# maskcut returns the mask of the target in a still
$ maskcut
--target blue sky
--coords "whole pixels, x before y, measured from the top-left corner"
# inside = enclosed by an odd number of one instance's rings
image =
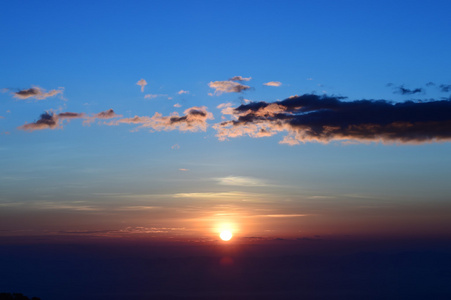
[[[183,236],[207,237],[225,223],[243,236],[297,236],[361,234],[448,234],[442,224],[448,224],[451,165],[448,126],[437,136],[437,127],[428,132],[433,138],[427,141],[386,139],[334,138],[320,142],[304,140],[297,145],[279,144],[287,134],[286,129],[267,137],[238,136],[220,142],[215,124],[244,115],[254,102],[277,103],[294,95],[316,95],[343,102],[362,100],[384,100],[392,103],[440,101],[448,110],[451,60],[450,21],[448,15],[451,5],[448,1],[311,1],[138,1],[78,2],[74,3],[21,1],[6,3],[0,13],[1,42],[0,53],[0,117],[1,189],[0,198],[5,234],[57,234],[69,231],[99,231],[126,234],[146,227],[145,233]],[[59,126],[30,131],[22,126],[36,122],[45,111],[58,115],[67,112],[79,113],[80,119],[69,119],[59,115]],[[197,122],[194,128],[172,127],[172,123],[156,127],[149,122],[166,122],[175,111],[181,118],[188,114]],[[220,91],[212,88],[214,82],[248,88],[240,92]],[[147,123],[127,124],[135,116],[151,118],[161,113]],[[241,105],[245,108],[230,115],[220,113],[225,108],[237,108]],[[115,116],[107,119],[97,114],[114,109]],[[34,87],[34,97],[19,97]],[[241,81],[229,80],[235,76],[252,79]],[[142,79],[146,81],[143,92],[137,82]],[[300,112],[288,111],[286,117]]]

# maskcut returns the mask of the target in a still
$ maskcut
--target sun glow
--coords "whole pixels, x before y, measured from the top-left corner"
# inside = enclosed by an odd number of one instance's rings
[[[225,230],[220,233],[220,238],[224,241],[228,241],[232,238],[233,234],[229,231],[227,230]]]

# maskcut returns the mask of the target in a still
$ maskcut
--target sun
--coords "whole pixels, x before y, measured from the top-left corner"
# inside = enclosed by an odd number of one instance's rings
[[[224,241],[229,241],[232,237],[233,236],[231,232],[227,230],[225,230],[220,233],[220,238]]]

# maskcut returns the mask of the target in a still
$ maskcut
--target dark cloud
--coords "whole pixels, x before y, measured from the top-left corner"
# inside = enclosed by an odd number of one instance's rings
[[[404,88],[404,86],[398,86],[394,92],[395,93],[396,93],[404,95],[410,95],[418,93],[421,93],[425,91],[421,88],[411,89]]]
[[[328,142],[333,140],[366,142],[373,141],[409,143],[416,143],[451,140],[451,100],[420,102],[407,101],[402,103],[394,103],[384,100],[366,100],[344,101],[345,97],[321,96],[310,94],[300,96],[294,96],[284,100],[271,103],[261,102],[255,102],[237,107],[228,111],[234,119],[217,124],[214,127],[220,140],[247,135],[253,137],[271,136],[283,131],[288,133],[281,142],[292,145],[307,141]]]
[[[435,86],[435,83],[431,82],[429,82],[425,84],[427,85],[425,86],[429,86],[427,87],[431,86]]]
[[[451,90],[451,85],[441,84],[439,87],[442,92],[450,92]]]

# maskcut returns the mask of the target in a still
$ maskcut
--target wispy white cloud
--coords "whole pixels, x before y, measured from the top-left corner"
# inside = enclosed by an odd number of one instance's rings
[[[228,177],[216,178],[216,181],[221,185],[242,186],[266,186],[267,184],[262,180],[257,178],[240,176],[226,176]]]
[[[178,92],[179,95],[184,94],[189,94],[189,91],[185,90],[183,90],[183,89]]]

